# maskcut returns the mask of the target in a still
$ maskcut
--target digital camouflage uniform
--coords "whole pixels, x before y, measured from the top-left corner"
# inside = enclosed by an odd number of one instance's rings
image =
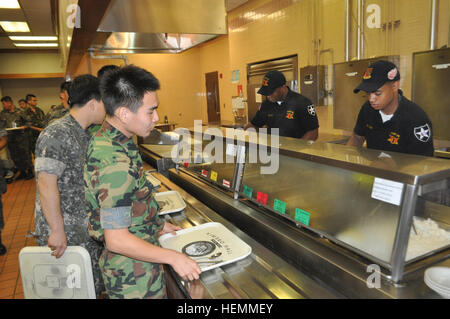
[[[36,106],[35,108],[36,112],[36,113],[32,111],[31,107],[27,107],[24,112],[27,120],[27,124],[31,126],[34,126],[40,128],[44,128],[44,124],[45,114],[42,109]],[[34,129],[30,129],[29,134],[29,144],[30,150],[32,154],[35,154],[35,149],[37,140],[40,134],[40,131]]]
[[[57,106],[56,105],[55,109],[51,110],[45,115],[44,122],[44,127],[46,127],[50,124],[55,120],[61,118],[67,114],[68,112],[69,114],[69,109],[65,108],[64,105],[61,104]]]
[[[37,179],[39,172],[45,172],[57,176],[57,184],[60,194],[60,204],[68,246],[81,246],[87,249],[90,254],[93,268],[94,280],[97,296],[103,289],[100,272],[98,266],[98,260],[103,248],[102,244],[94,240],[89,236],[88,227],[88,219],[85,204],[83,174],[86,152],[90,136],[71,115],[67,114],[66,116],[53,122],[50,126],[43,130],[37,141],[35,165]],[[50,229],[41,207],[38,189],[36,187],[35,218],[35,232],[37,236],[36,242],[41,246],[47,246]]]
[[[27,170],[32,170],[31,154],[29,150],[29,140],[28,136],[27,129],[23,130],[12,130],[8,132],[8,148],[11,158],[14,162],[16,166],[20,171],[24,172]],[[24,112],[18,108],[14,108],[14,112],[10,112],[5,109],[0,112],[0,121],[2,121],[5,127],[8,128],[18,127],[26,125],[28,121]]]
[[[132,138],[127,137],[105,121],[100,129],[92,138],[89,144],[84,175],[86,191],[86,202],[89,219],[89,231],[92,237],[104,242],[104,229],[119,229],[128,228],[129,232],[154,245],[159,246],[158,233],[164,226],[164,222],[157,213],[159,208],[152,195],[153,186],[146,180],[142,161],[138,148]],[[99,262],[106,290],[110,298],[166,298],[165,278],[162,265],[135,260],[109,251],[105,248]]]

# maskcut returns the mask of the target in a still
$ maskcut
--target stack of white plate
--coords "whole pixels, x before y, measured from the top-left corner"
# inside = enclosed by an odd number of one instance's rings
[[[424,280],[428,287],[435,291],[445,298],[450,299],[450,267],[431,267],[425,271]]]

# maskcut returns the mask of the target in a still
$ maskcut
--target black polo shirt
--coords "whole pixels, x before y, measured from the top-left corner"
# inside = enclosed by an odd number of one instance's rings
[[[262,127],[266,124],[270,129],[275,128],[279,128],[279,135],[288,137],[301,138],[307,132],[315,129],[319,127],[318,120],[313,103],[309,99],[302,95],[292,91],[288,88],[288,92],[285,99],[281,105],[271,102],[267,100],[262,103],[260,108],[251,122],[255,127]]]
[[[354,130],[355,134],[365,137],[368,148],[412,154],[428,156],[433,156],[434,152],[432,129],[432,124],[427,115],[418,105],[410,101],[403,96],[399,89],[399,105],[392,118],[384,123],[378,110],[373,109],[368,101],[363,105],[359,113],[357,121]]]

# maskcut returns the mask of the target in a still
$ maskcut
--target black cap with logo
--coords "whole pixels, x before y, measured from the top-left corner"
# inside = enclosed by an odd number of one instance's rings
[[[389,61],[383,60],[379,60],[369,65],[363,76],[363,80],[359,86],[354,89],[354,93],[358,93],[361,90],[368,92],[373,92],[377,90],[387,82],[392,82],[400,80],[400,74],[398,69],[395,64]]]
[[[275,70],[273,70],[266,73],[263,79],[263,83],[261,87],[257,92],[257,93],[262,95],[267,96],[271,95],[276,89],[284,85],[286,82],[285,76],[279,71]]]

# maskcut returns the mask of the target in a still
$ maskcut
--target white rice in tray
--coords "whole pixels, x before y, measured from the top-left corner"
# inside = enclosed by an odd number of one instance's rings
[[[438,223],[428,218],[429,219],[424,220],[414,217],[414,223],[417,233],[417,234],[411,229],[408,247],[406,257],[406,261],[410,260],[434,250],[441,248],[445,246],[450,245],[450,232],[443,229],[439,227]]]

